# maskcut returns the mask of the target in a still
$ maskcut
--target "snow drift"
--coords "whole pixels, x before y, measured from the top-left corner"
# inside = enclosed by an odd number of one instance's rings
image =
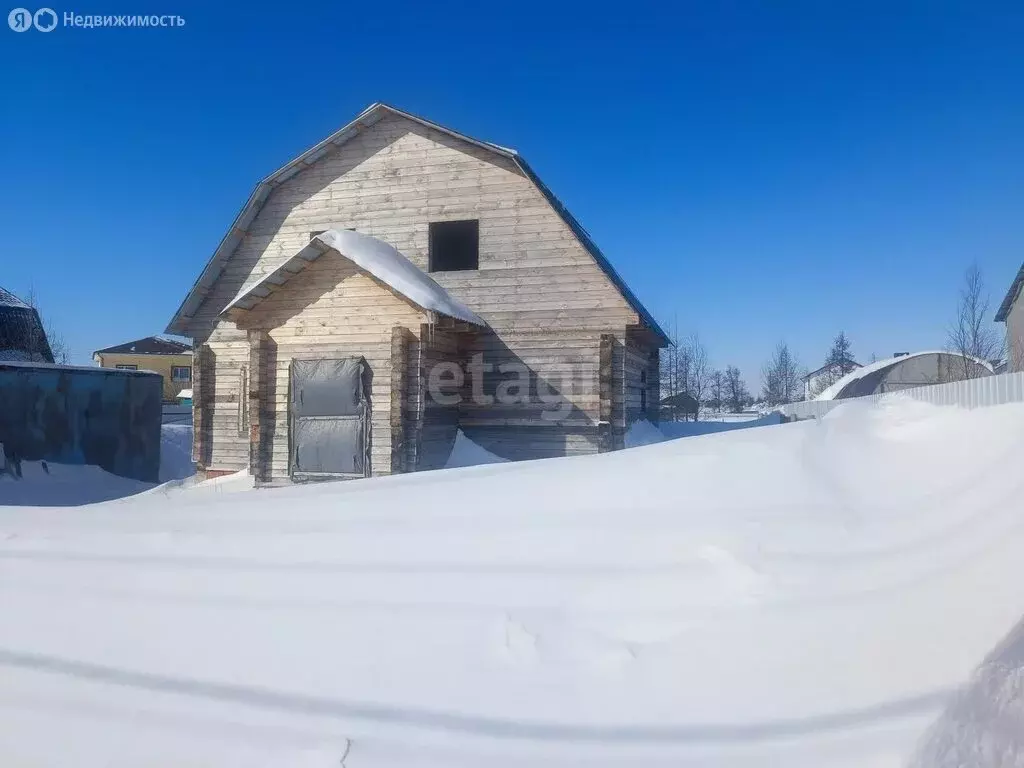
[[[903,766],[979,664],[1023,615],[1024,404],[965,411],[895,398],[873,408],[852,403],[819,420],[677,440],[610,454],[468,468],[318,486],[221,494],[216,486],[145,495],[81,509],[0,508],[0,667],[0,763],[25,765],[128,766],[619,766]]]
[[[669,439],[676,439],[729,431],[782,424],[782,415],[778,412],[747,419],[723,421],[706,420],[696,421],[662,421],[656,426],[647,420],[638,420],[631,425],[625,436],[625,447],[630,448],[657,443]]]
[[[114,500],[137,494],[155,488],[156,484],[114,475],[97,466],[60,464],[52,462],[24,461],[22,465],[22,478],[16,479],[10,474],[0,472],[0,507],[18,505],[41,507],[54,506],[79,506]],[[161,447],[159,477],[161,483],[188,479],[195,474],[195,466],[191,458],[193,428],[191,424],[164,424],[161,429]],[[0,450],[0,466],[3,457]]]

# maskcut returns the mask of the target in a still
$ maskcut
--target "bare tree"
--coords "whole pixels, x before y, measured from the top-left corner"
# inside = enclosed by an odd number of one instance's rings
[[[750,396],[744,381],[738,368],[731,365],[727,367],[725,374],[725,391],[726,404],[730,411],[735,413],[742,411],[744,406],[748,403]]]
[[[54,358],[54,362],[61,365],[67,365],[70,361],[70,350],[62,334],[57,331],[40,308],[37,294],[34,287],[30,287],[26,300],[27,304],[37,311],[45,339],[32,339],[34,349],[42,347],[40,341],[47,341]]]
[[[685,391],[693,397],[698,406],[698,414],[701,405],[705,405],[710,392],[712,371],[710,365],[707,350],[700,340],[698,335],[694,333],[687,337],[683,343],[683,356],[686,362],[685,378],[683,380],[685,384]]]
[[[774,406],[782,403],[781,384],[774,358],[764,364],[762,368],[762,400],[769,406]]]
[[[709,403],[716,411],[720,411],[723,406],[723,400],[725,388],[725,376],[721,370],[715,369],[710,376]]]
[[[984,361],[1000,358],[1003,352],[1003,339],[991,325],[991,321],[987,319],[990,306],[990,298],[985,288],[980,268],[975,262],[966,271],[961,289],[955,318],[948,331],[947,347],[960,355],[956,363],[961,378],[966,379],[978,375],[979,370],[977,366],[971,364],[970,358],[977,358]]]
[[[661,394],[662,398],[671,397],[685,391],[689,365],[685,352],[684,346],[679,339],[677,326],[674,322],[672,332],[669,337],[669,347],[660,355],[660,364]]]
[[[801,399],[803,387],[802,380],[804,370],[796,356],[790,351],[785,341],[781,341],[776,350],[776,359],[781,385],[782,403],[791,403]]]
[[[762,375],[764,380],[762,397],[765,403],[770,406],[794,402],[802,397],[802,385],[800,365],[784,340],[778,344],[772,358],[763,366]]]

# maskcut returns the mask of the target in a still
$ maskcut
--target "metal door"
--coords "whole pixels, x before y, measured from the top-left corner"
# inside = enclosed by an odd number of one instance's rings
[[[364,477],[370,474],[369,449],[370,443],[369,416],[368,367],[363,357],[341,359],[293,360],[291,364],[290,407],[290,476],[295,480],[337,477]]]

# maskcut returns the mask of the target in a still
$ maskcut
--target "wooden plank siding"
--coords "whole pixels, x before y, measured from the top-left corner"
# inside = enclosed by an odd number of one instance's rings
[[[660,389],[658,385],[658,350],[627,337],[624,347],[624,399],[625,423],[627,427],[635,421],[642,418],[657,423],[657,406]]]
[[[386,474],[402,464],[419,466],[416,445],[395,446],[394,401],[403,402],[405,415],[415,414],[423,381],[410,360],[419,358],[420,326],[428,320],[424,312],[390,292],[336,253],[325,254],[237,322],[221,318],[220,313],[244,286],[252,284],[307,243],[311,232],[348,227],[391,243],[421,269],[428,269],[429,222],[468,219],[479,220],[479,270],[433,273],[431,277],[487,321],[492,331],[466,338],[465,356],[481,353],[494,365],[518,360],[530,367],[536,380],[575,378],[564,390],[572,415],[559,426],[539,418],[537,406],[489,408],[464,400],[458,418],[484,447],[508,458],[598,451],[601,401],[598,383],[602,334],[614,336],[612,442],[619,446],[626,426],[626,329],[640,322],[634,310],[542,194],[509,159],[391,113],[273,189],[188,325],[196,344],[208,345],[213,373],[207,377],[211,394],[203,415],[209,436],[208,468],[238,470],[248,465],[250,435],[238,430],[241,368],[251,364],[246,329],[268,330],[267,355],[276,360],[266,373],[260,439],[269,442],[269,479],[288,475],[287,418],[288,363],[292,358],[364,356],[372,370],[372,461],[374,474]],[[404,328],[404,374],[392,366],[395,327]],[[507,426],[528,426],[531,435],[510,439]],[[395,382],[403,382],[405,392],[391,398]],[[498,387],[500,380],[491,378],[485,386]]]

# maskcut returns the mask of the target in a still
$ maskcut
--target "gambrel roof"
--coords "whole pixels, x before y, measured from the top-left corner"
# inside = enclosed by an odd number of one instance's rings
[[[393,114],[507,158],[535,185],[645,324],[667,344],[668,336],[648,311],[632,292],[586,231],[558,199],[543,183],[517,151],[470,137],[389,105],[377,102],[368,107],[351,122],[258,183],[246,203],[167,327],[167,333],[187,334],[187,325],[218,278],[226,263],[245,235],[246,231],[274,189],[285,181],[311,165],[387,115]]]

